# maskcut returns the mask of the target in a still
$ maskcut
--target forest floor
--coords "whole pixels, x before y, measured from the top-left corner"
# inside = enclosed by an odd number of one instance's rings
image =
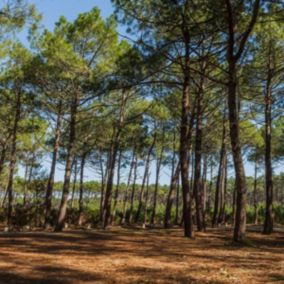
[[[250,283],[284,283],[284,228],[269,236],[265,236],[258,232],[257,227],[250,227],[246,244],[242,246],[231,244],[231,230],[227,228],[210,229],[205,233],[197,233],[195,241],[183,238],[181,229],[161,230],[156,229],[146,230],[135,228],[122,229],[116,227],[105,231],[99,230],[68,230],[62,233],[38,232],[0,233],[0,283],[37,283],[41,284],[88,283]]]

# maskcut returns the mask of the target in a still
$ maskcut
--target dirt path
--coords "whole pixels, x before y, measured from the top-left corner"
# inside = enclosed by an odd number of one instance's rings
[[[141,230],[115,228],[107,231],[68,231],[60,234],[39,232],[27,233],[0,234],[0,283],[49,283],[53,284],[76,283],[189,283],[284,283],[284,235],[281,231],[268,237],[254,232],[249,233],[250,240],[245,248],[231,245],[231,231],[223,229],[210,230],[206,233],[197,234],[196,240],[188,240],[182,237],[182,231],[178,229],[174,230]]]

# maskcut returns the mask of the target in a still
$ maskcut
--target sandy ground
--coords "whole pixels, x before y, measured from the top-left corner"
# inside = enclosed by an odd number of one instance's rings
[[[106,231],[94,230],[85,231],[69,230],[63,233],[41,232],[19,233],[0,233],[0,283],[49,283],[53,284],[76,283],[189,283],[284,283],[284,231],[279,231],[269,236],[264,236],[251,227],[248,234],[249,240],[245,246],[236,246],[231,243],[231,231],[227,229],[210,229],[205,233],[196,234],[196,240],[189,240],[182,237],[182,230],[178,229],[164,230],[151,230],[114,228]]]

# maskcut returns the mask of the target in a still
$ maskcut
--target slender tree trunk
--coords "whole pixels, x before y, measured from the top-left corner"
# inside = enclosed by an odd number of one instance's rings
[[[224,113],[223,122],[223,123],[222,144],[220,154],[220,158],[218,174],[216,184],[215,198],[214,205],[214,209],[212,221],[212,227],[215,227],[217,223],[217,219],[220,206],[221,190],[222,190],[224,173],[226,157],[226,125],[225,120],[226,122],[226,117]]]
[[[104,200],[105,186],[107,178],[107,169],[108,161],[106,162],[105,171],[104,169],[102,156],[103,154],[102,150],[100,156],[100,162],[101,180],[101,186],[100,203],[100,219],[99,217],[100,222],[102,222],[103,216],[103,208]]]
[[[149,182],[151,173],[149,172],[148,172],[146,184],[146,191],[145,198],[144,215],[144,219],[142,227],[143,228],[145,229],[146,228],[148,217],[147,219],[148,211],[148,207],[149,191]]]
[[[132,223],[133,215],[134,203],[134,199],[136,187],[137,172],[138,164],[138,159],[136,155],[135,157],[134,174],[132,187],[130,199],[130,205],[129,214],[127,219],[127,223],[129,224]]]
[[[120,149],[118,158],[117,175],[117,183],[115,192],[114,201],[113,209],[111,219],[111,224],[114,224],[116,216],[117,206],[119,195],[120,176],[121,168],[122,151],[122,149],[121,151]]]
[[[194,180],[193,189],[195,200],[196,214],[197,230],[200,231],[204,231],[205,229],[205,223],[203,217],[204,217],[203,206],[202,201],[203,199],[202,194],[203,196],[202,189],[203,189],[202,184],[201,170],[202,150],[202,130],[203,124],[202,119],[203,121],[202,99],[203,85],[197,95],[197,99],[196,128],[195,151],[195,159]]]
[[[24,186],[23,190],[24,194],[23,199],[23,204],[24,208],[26,206],[27,196],[27,192],[28,176],[28,172],[29,170],[28,163],[26,163],[25,171],[24,180]]]
[[[139,220],[142,208],[144,201],[144,193],[146,181],[148,175],[150,162],[151,157],[156,141],[156,132],[155,132],[152,143],[149,148],[145,163],[145,169],[143,178],[140,192],[139,197],[139,202],[137,211],[135,217],[135,222],[136,224]]]
[[[69,191],[71,176],[72,166],[75,154],[76,129],[77,114],[77,110],[79,101],[78,94],[76,94],[71,106],[71,113],[70,111],[71,117],[70,124],[69,139],[67,153],[65,171],[64,181],[61,202],[56,226],[55,227],[55,231],[62,231],[64,227],[67,208],[68,199]]]
[[[167,199],[165,214],[164,223],[164,228],[169,228],[171,217],[171,213],[172,205],[174,201],[174,193],[176,190],[177,192],[177,184],[179,179],[180,173],[180,165],[178,162],[178,164],[172,175],[170,188]],[[178,193],[176,192],[176,208],[178,212]],[[177,211],[176,214],[176,221],[178,218],[178,213]]]
[[[59,101],[57,119],[55,133],[55,137],[53,146],[53,150],[51,166],[50,172],[47,185],[45,200],[45,219],[44,226],[46,227],[50,224],[51,220],[50,221],[51,215],[50,217],[52,205],[52,196],[54,184],[54,179],[56,167],[58,152],[60,145],[61,130],[62,122],[62,102],[61,100]]]
[[[203,207],[203,219],[204,229],[206,229],[206,218],[207,202],[206,203],[207,197],[207,167],[208,158],[206,154],[205,154],[203,162],[203,166],[202,183],[202,198],[201,202]]]
[[[225,220],[225,205],[226,200],[227,180],[227,155],[225,155],[224,170],[223,168],[222,178],[222,182],[220,200],[220,205],[218,217],[218,225],[221,225]]]
[[[80,175],[80,179],[79,196],[79,214],[78,225],[80,226],[82,225],[84,209],[84,202],[83,198],[84,190],[84,172],[85,166],[86,154],[85,152],[82,156],[81,160]]]
[[[128,195],[128,192],[130,185],[132,174],[133,170],[135,166],[136,154],[136,143],[133,148],[132,160],[130,166],[129,174],[124,196],[123,201],[122,216],[121,225],[125,225],[124,224],[126,220],[127,208]]]
[[[257,160],[255,160],[254,177],[254,189],[253,193],[254,207],[254,212],[255,210],[254,218],[255,216],[254,221],[255,225],[259,224],[258,223],[258,208],[257,191],[257,175],[258,169],[257,164]]]
[[[73,161],[74,165],[73,164],[74,168],[73,181],[73,185],[71,199],[70,204],[72,209],[74,206],[74,198],[76,189],[77,179],[77,172],[78,174],[77,167],[78,165],[77,158],[74,158],[74,163]]]
[[[8,208],[7,221],[8,227],[10,230],[12,226],[13,204],[13,189],[14,173],[16,165],[17,159],[17,137],[18,127],[21,115],[21,107],[22,103],[21,98],[22,100],[21,92],[17,90],[16,95],[16,101],[15,112],[14,123],[12,133],[11,149],[10,156],[9,170],[8,177],[7,191],[8,197]]]
[[[190,41],[189,32],[187,29],[183,29],[183,34],[185,46],[185,60],[183,68],[183,88],[182,95],[181,114],[180,137],[180,153],[181,175],[182,186],[183,206],[184,235],[184,236],[191,238],[193,237],[192,210],[192,205],[190,193],[190,187],[188,178],[189,166],[189,155],[188,153],[189,149],[188,145],[189,129],[189,112],[190,108],[189,101],[190,70]]]
[[[114,140],[111,147],[110,154],[109,168],[107,181],[103,209],[103,228],[105,229],[107,226],[110,220],[111,210],[111,201],[113,185],[113,180],[116,161],[117,153],[119,148],[120,142],[121,131],[124,123],[124,119],[126,100],[127,102],[126,90],[123,90],[120,108],[120,111],[118,125],[117,130],[114,136]]]
[[[163,158],[164,150],[164,145],[163,145],[160,153],[160,157],[157,159],[156,176],[155,187],[153,199],[153,205],[151,217],[150,224],[153,225],[155,224],[156,210],[157,202],[157,198],[158,194],[159,184],[160,172]],[[163,139],[162,143],[164,144],[164,131],[163,134]]]
[[[176,206],[175,215],[175,219],[174,224],[177,225],[179,224],[179,211],[180,195],[180,172],[177,180],[177,188],[176,199],[175,208]]]
[[[266,203],[265,218],[263,230],[263,233],[268,234],[273,233],[273,178],[271,156],[271,147],[272,125],[272,114],[271,116],[272,108],[272,87],[273,69],[273,65],[271,46],[270,44],[269,49],[268,75],[266,84],[265,99],[265,173]]]
[[[210,167],[210,179],[207,195],[207,212],[211,212],[212,196],[213,179],[213,164],[211,160]]]
[[[4,168],[6,156],[7,146],[5,145],[3,145],[0,157],[0,178],[1,176]]]

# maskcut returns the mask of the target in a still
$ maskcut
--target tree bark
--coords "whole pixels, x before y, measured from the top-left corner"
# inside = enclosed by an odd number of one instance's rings
[[[180,171],[180,164],[179,162],[174,171],[174,172],[172,175],[170,189],[167,198],[166,208],[165,213],[164,224],[164,228],[169,228],[171,216],[171,211],[174,200],[174,193],[176,190],[177,192],[177,184],[179,179]],[[176,210],[177,208],[176,217],[176,221],[178,218],[178,200],[176,202]],[[178,193],[176,192],[176,199],[178,199]]]
[[[82,156],[81,160],[80,175],[80,179],[79,196],[79,215],[78,224],[79,226],[82,225],[84,209],[84,202],[83,198],[84,190],[84,173],[86,157],[86,153],[85,152]]]
[[[196,122],[196,126],[195,149],[195,161],[194,165],[195,167],[194,172],[194,176],[193,191],[195,199],[196,214],[197,230],[200,231],[205,231],[205,223],[203,217],[204,217],[203,206],[202,199],[203,201],[203,194],[202,189],[203,191],[201,172],[202,149],[202,142],[203,112],[202,100],[203,86],[203,82],[197,95],[197,101]]]
[[[138,164],[138,159],[136,155],[135,157],[134,174],[132,187],[130,199],[130,205],[129,214],[127,219],[127,223],[129,224],[132,223],[133,215],[134,203],[134,199],[136,187],[137,172]]]
[[[73,185],[71,198],[70,203],[72,209],[74,206],[74,198],[76,189],[77,181],[77,176],[78,172],[77,169],[78,165],[77,158],[78,157],[74,158],[73,165],[74,169],[73,178]]]
[[[255,217],[254,220],[254,224],[257,225],[258,223],[258,208],[257,191],[257,175],[258,169],[257,164],[257,160],[255,160],[254,177],[254,188],[253,193],[254,209],[254,214],[255,212],[254,217]]]
[[[273,63],[271,57],[271,52],[269,52],[268,76],[266,84],[265,101],[265,178],[266,198],[266,202],[265,219],[264,224],[263,233],[267,234],[271,234],[273,231],[273,175],[272,171],[271,152],[271,146],[272,124],[272,117],[271,113],[272,109],[272,89],[273,67]]]
[[[45,219],[44,226],[46,227],[50,224],[51,220],[50,221],[51,215],[50,217],[52,205],[52,196],[54,183],[54,179],[56,167],[58,152],[60,145],[61,130],[62,122],[62,102],[60,99],[58,106],[57,121],[56,123],[55,136],[53,148],[52,160],[50,172],[46,191],[45,202]]]
[[[132,160],[130,166],[129,174],[124,196],[123,201],[122,217],[121,224],[122,226],[126,222],[127,208],[128,195],[128,191],[130,186],[131,179],[133,170],[135,166],[136,156],[136,144],[134,144],[132,156]]]
[[[114,224],[116,216],[117,206],[119,195],[119,189],[120,179],[121,165],[122,153],[122,149],[121,151],[120,149],[118,158],[117,175],[117,183],[114,197],[114,201],[112,214],[111,219],[111,224]]]
[[[61,202],[59,212],[57,220],[57,223],[55,227],[55,231],[62,231],[64,227],[66,215],[68,199],[69,191],[71,176],[72,166],[75,154],[76,129],[77,117],[77,110],[79,102],[79,98],[77,93],[72,101],[70,113],[71,117],[70,123],[69,138],[67,153],[65,171],[64,181]]]
[[[217,221],[218,213],[220,210],[220,205],[221,191],[223,186],[224,168],[225,170],[226,152],[226,116],[224,112],[223,122],[222,139],[222,144],[220,154],[220,159],[218,173],[216,184],[215,198],[214,205],[214,209],[212,221],[212,227],[214,227],[217,225]]]
[[[161,150],[160,155],[157,160],[156,171],[155,189],[154,191],[153,202],[152,214],[151,215],[150,224],[153,225],[155,224],[156,210],[157,203],[157,199],[159,184],[160,172],[163,158],[164,150],[164,145],[162,145],[162,149]],[[164,140],[165,130],[163,130],[163,135],[162,144],[164,144]]]
[[[9,230],[10,230],[12,226],[13,204],[13,189],[14,173],[16,165],[17,159],[17,137],[18,127],[21,115],[22,99],[22,95],[20,91],[16,91],[15,96],[16,94],[16,101],[15,110],[14,123],[12,133],[11,149],[10,156],[9,170],[8,179],[7,191],[8,199],[8,208],[7,219],[7,223]]]
[[[190,70],[190,40],[189,31],[185,28],[183,31],[183,35],[185,46],[185,60],[183,68],[183,87],[182,94],[181,111],[180,138],[180,156],[181,172],[182,190],[183,204],[184,236],[191,238],[195,235],[193,233],[192,214],[192,205],[190,193],[190,187],[188,178],[189,166],[189,157],[188,153],[189,149],[188,145],[189,129],[189,112],[190,108],[189,101]]]
[[[230,131],[231,145],[235,172],[236,186],[237,190],[236,195],[236,211],[234,231],[234,235],[233,237],[236,242],[244,240],[246,231],[246,192],[247,194],[246,181],[241,148],[238,104],[237,97],[237,64],[243,54],[246,43],[252,31],[257,20],[260,4],[260,0],[255,0],[253,7],[252,15],[247,27],[239,39],[240,42],[237,48],[236,37],[237,25],[233,6],[232,5],[231,0],[226,0],[228,31],[227,51],[228,73],[228,80],[227,84],[228,88],[228,103],[229,113]]]

